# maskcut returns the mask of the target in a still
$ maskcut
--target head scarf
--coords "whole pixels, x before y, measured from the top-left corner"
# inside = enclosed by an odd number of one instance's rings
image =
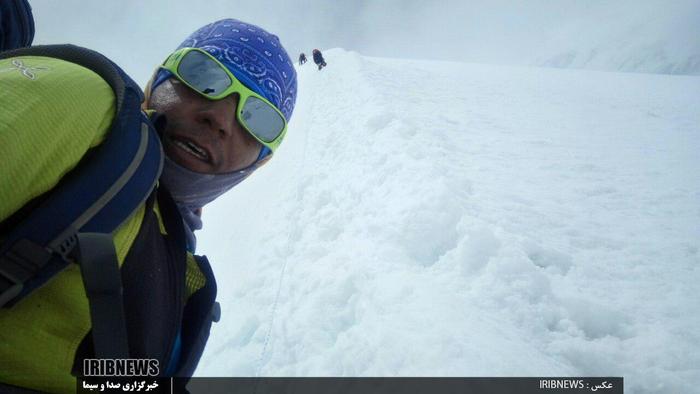
[[[279,109],[288,121],[292,114],[296,98],[297,88],[296,72],[287,53],[281,44],[278,37],[257,26],[234,19],[223,19],[200,28],[183,41],[177,48],[189,47],[200,48],[208,52],[225,65],[232,74],[247,87],[267,99]],[[194,251],[194,238],[193,231],[202,228],[201,218],[196,213],[199,209],[239,183],[269,159],[268,151],[263,148],[256,163],[245,169],[225,174],[205,174],[194,172],[183,167],[166,157],[160,181],[171,193],[187,225],[189,232],[190,249]],[[162,69],[157,72],[147,88],[147,94],[150,95],[156,87],[173,75]]]
[[[264,97],[277,107],[289,122],[295,104],[297,89],[297,82],[296,73],[290,58],[280,42],[278,37],[257,26],[234,19],[224,19],[205,26],[194,32],[178,46],[176,50],[187,47],[198,48],[205,50],[226,66],[231,73],[247,87]],[[159,70],[151,86],[151,91],[172,75],[164,70]]]

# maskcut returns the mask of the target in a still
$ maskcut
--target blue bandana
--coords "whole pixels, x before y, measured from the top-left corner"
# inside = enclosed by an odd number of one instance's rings
[[[185,47],[200,48],[207,51],[228,68],[231,73],[247,87],[264,97],[276,106],[283,114],[288,122],[292,114],[296,100],[297,86],[296,72],[290,58],[280,42],[278,37],[257,26],[245,23],[235,19],[223,19],[198,29],[179,45],[177,49]],[[160,70],[152,84],[152,90],[165,80],[172,76],[168,71]]]
[[[264,97],[277,107],[289,122],[294,108],[297,90],[296,72],[289,57],[276,36],[259,27],[233,19],[224,19],[205,26],[191,34],[177,49],[191,47],[204,49],[224,64],[235,77],[250,89]],[[189,171],[166,158],[161,181],[171,192],[187,226],[188,246],[192,252],[195,246],[193,231],[202,227],[201,218],[194,212],[243,180],[258,167],[260,162],[270,151],[263,147],[256,163],[246,169],[227,174],[202,174]],[[159,70],[151,85],[151,93],[159,85],[173,75],[167,71]]]

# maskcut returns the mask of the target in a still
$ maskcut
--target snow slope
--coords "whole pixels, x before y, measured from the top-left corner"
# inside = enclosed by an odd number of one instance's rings
[[[626,393],[695,393],[700,383],[700,164],[700,77],[634,74],[372,58],[336,49],[324,52],[329,66],[319,73],[310,62],[299,69],[300,94],[288,135],[274,160],[247,181],[205,209],[205,228],[199,237],[199,251],[209,256],[217,275],[223,316],[214,329],[198,373],[203,376],[498,376],[582,375],[625,376]]]
[[[579,68],[616,71],[673,74],[700,75],[700,0],[675,0],[670,2],[661,0],[618,0],[597,2],[589,1],[580,3],[581,9],[571,9],[564,21],[557,21],[541,44],[533,48],[536,54],[534,64],[564,68]]]

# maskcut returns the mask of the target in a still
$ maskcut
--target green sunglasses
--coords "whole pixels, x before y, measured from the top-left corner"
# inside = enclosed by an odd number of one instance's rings
[[[269,101],[247,87],[241,82],[220,62],[210,54],[200,48],[181,48],[170,55],[161,67],[176,76],[179,80],[198,93],[210,100],[220,100],[234,93],[240,94],[236,113],[238,122],[258,141],[273,152],[277,149],[285,135],[287,127],[287,122],[283,114]]]

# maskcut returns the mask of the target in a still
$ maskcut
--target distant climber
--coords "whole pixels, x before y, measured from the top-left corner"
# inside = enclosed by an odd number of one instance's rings
[[[302,52],[299,56],[299,65],[302,65],[307,62],[307,59],[304,53]]]
[[[327,65],[320,50],[316,49],[313,50],[313,55],[314,63],[318,66],[318,70],[320,70]]]

